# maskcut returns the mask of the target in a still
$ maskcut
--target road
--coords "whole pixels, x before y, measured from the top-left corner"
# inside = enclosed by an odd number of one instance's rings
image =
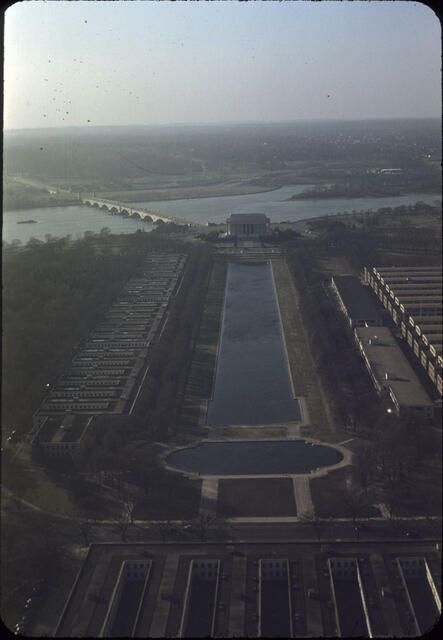
[[[360,545],[371,542],[390,543],[408,542],[421,543],[438,542],[440,538],[441,519],[434,519],[432,529],[428,522],[422,519],[404,519],[394,524],[384,521],[372,521],[368,523],[359,523],[357,532],[352,521],[327,522],[321,531],[320,540],[311,525],[298,523],[256,524],[222,523],[220,527],[214,526],[202,534],[197,525],[192,529],[185,528],[184,523],[172,522],[170,531],[162,535],[158,527],[158,523],[136,522],[127,529],[127,542],[155,542],[164,541],[170,543],[184,542],[195,543],[208,542],[221,542],[225,543],[248,542],[280,543],[282,542],[306,544],[354,542]],[[115,523],[103,522],[92,528],[90,537],[92,542],[114,542],[120,540]]]
[[[34,187],[40,189],[45,189],[50,193],[57,192],[60,194],[70,195],[72,198],[74,195],[71,191],[43,183],[36,180],[17,176],[13,178],[15,181],[28,186]]]

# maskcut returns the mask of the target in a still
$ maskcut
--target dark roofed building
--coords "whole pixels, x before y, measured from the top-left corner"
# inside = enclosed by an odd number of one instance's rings
[[[264,214],[232,214],[227,220],[227,236],[246,237],[256,237],[268,233],[269,229],[270,219]]]
[[[364,327],[353,330],[355,337],[369,373],[377,391],[382,396],[388,393],[398,415],[411,414],[422,417],[432,418],[434,414],[434,404],[423,387],[405,356],[402,352],[389,328],[385,327],[378,327],[374,329]]]
[[[333,276],[332,281],[332,286],[338,298],[342,310],[347,317],[351,327],[380,326],[383,324],[381,316],[372,299],[372,297],[357,277],[351,276]]]

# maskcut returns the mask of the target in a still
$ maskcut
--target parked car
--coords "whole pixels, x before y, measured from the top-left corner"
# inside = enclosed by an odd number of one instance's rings
[[[46,585],[46,580],[44,579],[39,579],[32,588],[32,593],[33,597],[40,595],[43,591]]]
[[[418,539],[422,537],[418,532],[414,531],[406,531],[406,536],[412,539]]]
[[[22,623],[18,623],[15,625],[14,634],[16,635],[20,635],[25,634],[28,628],[27,624]]]

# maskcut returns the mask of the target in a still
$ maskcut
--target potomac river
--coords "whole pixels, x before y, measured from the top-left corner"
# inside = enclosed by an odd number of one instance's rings
[[[284,186],[272,191],[236,196],[232,196],[132,203],[201,223],[214,222],[224,223],[230,213],[266,213],[273,222],[296,221],[345,212],[375,210],[379,208],[413,204],[420,201],[430,204],[442,201],[436,194],[415,194],[387,197],[312,199],[289,201],[290,197],[307,189],[310,185]],[[70,235],[74,238],[83,236],[85,231],[99,232],[104,227],[108,227],[112,233],[133,233],[139,229],[151,231],[154,225],[135,219],[111,215],[95,208],[73,205],[72,206],[40,208],[4,212],[3,221],[3,239],[8,242],[17,239],[25,243],[32,237],[43,240],[47,234],[58,237]],[[17,223],[33,219],[36,223]]]

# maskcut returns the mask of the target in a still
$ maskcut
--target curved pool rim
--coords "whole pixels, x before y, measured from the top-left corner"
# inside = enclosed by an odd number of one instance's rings
[[[240,439],[230,440],[222,440],[215,438],[202,439],[186,445],[182,444],[178,446],[169,448],[160,454],[160,461],[167,470],[184,475],[192,479],[219,478],[241,479],[250,478],[280,478],[284,477],[297,478],[305,477],[310,478],[322,477],[331,472],[352,464],[352,452],[347,448],[339,444],[333,444],[307,437],[295,437],[284,439],[280,438],[272,438],[244,440]],[[172,454],[179,451],[187,449],[192,449],[202,444],[209,443],[234,443],[245,442],[249,443],[280,442],[292,442],[294,441],[301,441],[307,444],[317,445],[335,449],[342,454],[342,459],[338,462],[334,464],[318,468],[309,472],[301,473],[256,474],[208,474],[191,471],[168,464],[167,458]]]

